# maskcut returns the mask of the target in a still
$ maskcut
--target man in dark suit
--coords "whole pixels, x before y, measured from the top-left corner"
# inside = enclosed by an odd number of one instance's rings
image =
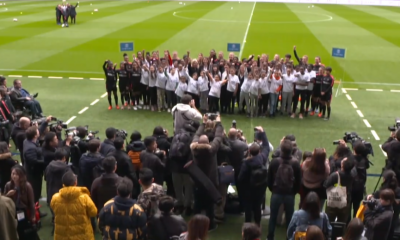
[[[69,15],[71,19],[71,25],[72,23],[76,24],[76,14],[77,16],[76,8],[77,8],[79,4],[78,2],[75,6],[73,5],[69,5]]]
[[[21,117],[18,122],[14,123],[11,133],[11,137],[17,149],[19,150],[22,164],[24,164],[23,149],[23,143],[26,138],[26,134],[25,131],[27,130],[31,123],[30,119],[26,117]]]
[[[42,183],[44,168],[44,161],[41,148],[38,143],[38,139],[40,135],[44,132],[48,125],[51,120],[51,115],[46,120],[46,121],[42,123],[39,130],[37,126],[33,126],[29,127],[26,131],[26,138],[23,143],[23,154],[25,163],[25,167],[27,175],[27,181],[32,185],[34,192],[34,201],[38,203],[41,193],[42,187]]]
[[[14,86],[11,90],[10,95],[11,100],[14,102],[23,102],[23,105],[30,110],[32,115],[32,119],[39,117],[43,117],[42,113],[42,109],[40,103],[34,98],[36,98],[38,94],[30,95],[30,93],[22,87],[22,84],[20,80],[16,79],[15,81],[14,79]]]

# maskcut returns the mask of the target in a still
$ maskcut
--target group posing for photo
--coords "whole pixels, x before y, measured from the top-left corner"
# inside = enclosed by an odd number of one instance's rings
[[[217,112],[233,114],[236,105],[238,114],[247,114],[247,117],[274,117],[278,115],[288,115],[292,118],[296,118],[296,111],[300,120],[305,116],[318,114],[318,117],[329,120],[331,113],[332,90],[334,82],[331,67],[324,67],[319,56],[315,57],[315,64],[310,63],[306,54],[300,60],[294,46],[294,55],[299,64],[294,64],[291,54],[286,54],[282,59],[277,53],[270,62],[268,55],[264,54],[256,58],[252,55],[241,60],[231,52],[226,60],[223,52],[216,53],[213,49],[208,57],[200,53],[197,58],[191,58],[189,50],[180,60],[176,51],[171,56],[169,51],[164,51],[164,57],[160,57],[159,51],[147,52],[141,51],[134,55],[131,63],[128,54],[123,55],[124,59],[118,66],[107,59],[102,66],[106,76],[106,87],[108,95],[109,109],[112,110],[112,96],[113,94],[116,109],[141,109],[155,111],[166,111],[170,112],[173,106],[178,103],[184,94],[190,94],[195,102],[195,106],[202,112]],[[121,108],[118,102],[117,85],[120,93]]]

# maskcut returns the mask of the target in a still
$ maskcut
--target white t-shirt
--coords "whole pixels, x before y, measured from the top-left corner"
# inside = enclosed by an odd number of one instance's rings
[[[245,78],[242,84],[241,88],[241,92],[249,93],[250,92],[250,88],[254,80],[253,79],[249,79]]]
[[[174,91],[179,80],[178,73],[176,70],[175,72],[172,76],[169,72],[167,72],[168,78],[166,86],[166,90],[170,91]]]
[[[260,84],[261,94],[266,94],[270,93],[270,89],[269,91],[270,86],[270,82],[269,82],[267,77],[263,77],[265,78],[260,78],[259,80]]]
[[[201,75],[198,79],[199,91],[201,92],[208,91],[209,89],[208,82],[208,78],[206,77],[201,77]]]
[[[164,72],[160,73],[161,72],[157,72],[157,74],[156,87],[164,89],[166,88],[166,83],[168,79]]]
[[[240,82],[239,79],[237,75],[229,75],[228,78],[227,87],[227,91],[231,92],[235,92],[237,84],[241,83]]]
[[[220,98],[221,91],[222,81],[217,81],[219,82],[213,81],[211,81],[210,84],[211,88],[209,94],[211,96],[215,97]]]
[[[188,87],[187,92],[198,95],[199,93],[198,86],[198,82],[192,78],[191,77],[187,77],[189,78],[188,83]]]
[[[282,92],[293,92],[293,84],[296,82],[297,78],[292,73],[290,76],[286,74],[283,74],[282,77],[283,81],[283,85]]]
[[[300,75],[298,76],[297,77],[296,83],[308,83],[310,80],[309,75],[305,73],[304,74],[303,76],[299,71],[298,73],[295,73]],[[308,85],[304,86],[296,84],[296,89],[299,90],[307,90]]]
[[[182,97],[187,90],[187,83],[182,83],[184,82],[179,81],[178,85],[175,91],[175,94],[180,97]]]
[[[257,95],[259,94],[260,82],[255,80],[253,80],[253,81],[250,88],[250,93],[253,95]]]
[[[141,80],[140,82],[144,85],[148,86],[149,84],[149,72],[144,70],[143,68],[142,71]]]
[[[311,82],[312,79],[316,77],[316,73],[315,71],[311,71],[311,72],[306,71],[306,74],[310,75],[309,76],[310,83],[308,84],[307,89],[308,90],[313,90],[314,84],[315,83]]]
[[[157,73],[156,73],[154,78],[152,77],[150,73],[149,74],[149,87],[155,87],[156,85],[157,77]]]

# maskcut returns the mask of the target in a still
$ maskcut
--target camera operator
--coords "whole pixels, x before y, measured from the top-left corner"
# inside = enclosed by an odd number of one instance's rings
[[[138,185],[139,185],[137,176],[133,165],[131,159],[128,154],[124,151],[125,147],[124,139],[117,137],[114,141],[114,145],[116,149],[116,150],[113,155],[115,157],[117,164],[117,168],[115,173],[117,174],[121,177],[125,177],[129,178],[132,182],[133,184],[134,190],[132,193],[132,198],[135,199],[140,192],[140,189],[138,189]]]
[[[42,152],[44,160],[45,168],[48,166],[51,161],[55,160],[55,153],[57,149],[63,147],[63,143],[61,137],[61,133],[59,132],[56,133],[52,131],[48,131],[50,132],[45,133],[44,140],[44,142],[42,146]],[[69,136],[68,136],[65,141],[65,148],[68,154],[67,161],[68,163],[69,155],[70,151],[69,150],[70,143],[73,137]]]
[[[201,124],[196,133],[190,146],[193,156],[193,160],[204,174],[208,177],[218,190],[218,181],[217,158],[217,153],[220,147],[222,140],[223,132],[223,128],[220,116],[217,116],[215,120],[215,132],[214,137],[211,142],[208,136],[204,134],[206,125],[211,122],[206,113],[203,117],[203,124]],[[216,228],[214,217],[214,204],[212,199],[206,190],[199,187],[200,186],[195,186],[194,197],[194,214],[200,214],[204,209],[207,216],[210,220],[209,229],[211,230]]]
[[[29,127],[26,131],[26,138],[23,142],[23,155],[25,163],[25,167],[27,175],[27,181],[32,185],[34,192],[34,202],[38,202],[41,194],[44,169],[44,160],[41,147],[38,144],[38,139],[40,135],[44,132],[52,118],[50,115],[41,125],[39,130],[37,126],[33,126]],[[46,214],[41,214],[44,216]]]
[[[292,142],[293,148],[292,156],[294,157],[300,162],[302,158],[302,152],[297,146],[296,140],[295,136],[290,134],[291,135],[286,135],[281,141],[288,140]],[[280,156],[280,148],[278,148],[273,152],[272,157],[273,158],[281,157]]]
[[[70,142],[70,155],[71,161],[74,171],[78,176],[78,181],[80,180],[79,177],[79,162],[81,158],[81,156],[87,152],[88,150],[88,145],[90,140],[93,139],[93,136],[90,132],[88,135],[88,131],[87,127],[79,126],[74,130],[73,134],[72,132],[67,134],[73,136],[74,134],[77,138]],[[85,137],[88,136],[88,139]],[[67,138],[68,140],[68,135]]]
[[[181,97],[181,102],[174,106],[171,112],[173,116],[174,122],[174,134],[179,133],[185,124],[191,122],[189,121],[195,120],[200,121],[202,117],[200,112],[197,109],[195,105],[195,101],[192,99],[191,95],[186,94]]]
[[[329,157],[330,172],[331,174],[341,169],[341,162],[343,159],[348,157],[352,155],[351,151],[347,146],[346,142],[345,141],[341,139],[333,155]]]
[[[14,123],[11,133],[11,137],[14,143],[14,144],[19,151],[22,164],[24,164],[23,148],[23,143],[26,138],[26,131],[29,127],[31,123],[31,121],[29,118],[25,117],[21,117],[18,122]]]
[[[391,132],[391,135],[386,142],[382,145],[382,149],[387,153],[388,160],[386,165],[386,169],[390,169],[394,171],[396,174],[398,182],[400,182],[400,129],[399,129],[395,132]]]
[[[393,208],[392,206],[395,201],[395,196],[394,192],[390,189],[385,189],[379,192],[379,200],[373,200],[373,196],[369,195],[366,199],[371,201],[367,203],[368,209],[364,213],[364,224],[366,229],[365,234],[368,240],[387,240],[391,226],[393,215]]]
[[[108,127],[105,132],[106,136],[107,139],[106,139],[101,143],[100,152],[104,157],[111,156],[113,155],[116,149],[113,142],[116,137],[117,129],[116,129],[112,127]]]
[[[150,137],[145,137],[144,142],[146,149],[141,152],[140,156],[140,160],[142,164],[142,168],[146,168],[151,169],[154,175],[154,183],[155,183],[162,186],[164,181],[165,161],[166,152],[158,149],[156,140],[154,137],[150,136]]]
[[[104,156],[99,153],[100,145],[100,140],[96,139],[93,139],[89,141],[88,146],[88,152],[83,154],[80,159],[79,162],[79,170],[80,172],[78,176],[79,186],[83,186],[87,188],[87,189],[91,189],[92,181],[93,183],[94,179],[93,169],[97,166],[101,164],[103,159],[104,159]]]

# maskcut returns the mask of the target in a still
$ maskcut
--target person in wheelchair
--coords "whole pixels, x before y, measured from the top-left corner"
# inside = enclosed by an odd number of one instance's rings
[[[22,88],[22,84],[20,80],[16,79],[13,83],[13,87],[10,92],[10,97],[12,102],[16,109],[22,110],[23,108],[24,107],[28,109],[32,115],[32,119],[39,118],[43,117],[42,113],[42,109],[40,103],[35,99],[38,95],[38,93],[31,95],[26,89]]]

